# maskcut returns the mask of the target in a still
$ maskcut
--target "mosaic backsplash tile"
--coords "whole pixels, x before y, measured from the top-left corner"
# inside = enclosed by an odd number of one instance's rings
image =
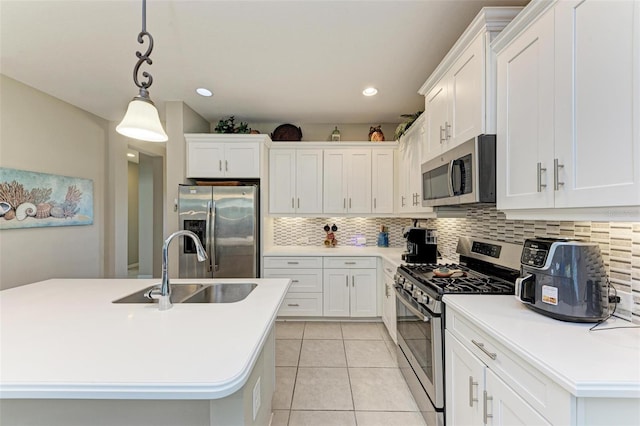
[[[538,236],[575,238],[598,243],[612,284],[623,296],[630,297],[631,311],[619,308],[619,315],[640,324],[640,222],[580,222],[521,220],[507,220],[504,214],[494,208],[477,208],[467,210],[464,218],[443,218],[423,220],[421,226],[437,229],[439,250],[445,257],[456,258],[455,252],[459,235],[463,235],[522,244],[525,239]],[[339,245],[355,245],[356,237],[366,237],[366,246],[376,246],[378,234],[382,225],[389,227],[389,247],[404,247],[405,242],[402,236],[403,227],[412,225],[412,220],[405,218],[361,218],[343,217],[341,218],[274,218],[274,244],[278,246],[292,245],[321,246],[326,236],[323,228],[326,224],[339,226],[336,235]]]

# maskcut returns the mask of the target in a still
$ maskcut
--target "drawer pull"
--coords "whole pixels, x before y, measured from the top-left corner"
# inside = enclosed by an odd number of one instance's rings
[[[357,263],[355,262],[351,261],[353,262],[344,262],[345,265],[354,265]]]
[[[476,342],[476,341],[472,339],[472,343],[474,344],[482,351],[493,360],[497,359],[497,355],[498,354],[489,352],[485,347],[484,343]]]
[[[294,279],[293,278],[292,283],[297,283],[300,281],[295,279]]]
[[[289,303],[288,306],[291,307],[299,307],[299,304],[293,304]]]
[[[287,264],[292,265],[296,265],[300,263],[296,261],[295,261],[288,261]]]
[[[473,402],[477,402],[479,400],[478,399],[473,397],[473,387],[478,385],[478,382],[474,382],[472,376],[469,376],[469,406],[472,407],[473,407]]]

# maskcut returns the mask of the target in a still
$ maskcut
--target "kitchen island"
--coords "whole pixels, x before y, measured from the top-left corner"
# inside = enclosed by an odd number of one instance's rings
[[[167,311],[159,311],[156,304],[115,304],[111,301],[158,283],[159,279],[55,279],[0,291],[0,423],[4,425],[23,424],[131,424],[266,425],[270,421],[271,401],[275,380],[274,321],[291,281],[286,279],[197,279],[201,284],[255,282],[257,286],[245,299],[235,303],[177,304]],[[195,281],[175,279],[171,285]]]

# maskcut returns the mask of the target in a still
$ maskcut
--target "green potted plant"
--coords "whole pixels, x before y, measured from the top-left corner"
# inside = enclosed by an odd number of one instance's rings
[[[395,130],[394,139],[398,140],[420,116],[424,111],[419,111],[412,114],[403,114],[400,116],[407,119],[399,124]]]
[[[235,118],[232,114],[228,119],[224,120],[220,120],[214,129],[216,133],[222,133],[229,134],[236,133],[245,134],[250,133],[251,130],[246,122],[241,122],[237,127],[235,124]]]

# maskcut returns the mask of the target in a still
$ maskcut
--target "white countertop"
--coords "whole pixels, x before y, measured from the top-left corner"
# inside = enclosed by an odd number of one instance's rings
[[[588,331],[593,324],[570,323],[556,320],[530,310],[512,296],[474,295],[445,295],[443,299],[447,308],[452,308],[466,316],[474,323],[576,397],[595,397],[640,398],[640,328],[613,329],[604,331]],[[597,328],[628,327],[634,324],[617,318],[612,318]]]
[[[158,283],[159,279],[55,279],[0,291],[0,398],[129,399],[216,399],[230,395],[244,385],[271,329],[290,283],[287,279],[197,279],[201,283],[230,282],[254,282],[258,285],[245,300],[233,303],[203,304],[175,304],[168,311],[159,311],[156,304],[112,304],[113,300]],[[176,279],[171,284],[189,281]]]

